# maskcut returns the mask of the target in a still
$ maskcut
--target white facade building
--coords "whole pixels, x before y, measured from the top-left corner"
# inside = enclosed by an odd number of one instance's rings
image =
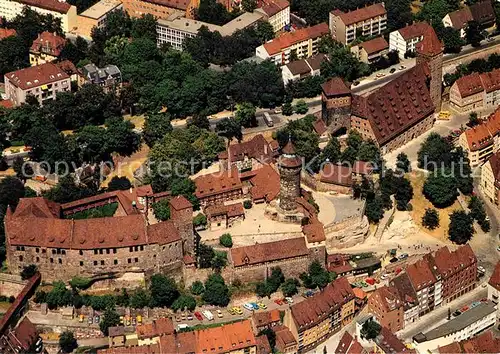
[[[282,32],[286,25],[290,24],[290,3],[286,0],[273,0],[269,1],[265,0],[261,8],[256,9],[255,12],[259,12],[265,15],[268,21],[272,26],[275,33]]]
[[[418,22],[411,25],[405,27],[401,29],[391,32],[389,36],[389,51],[396,50],[398,52],[400,59],[404,59],[407,52],[415,52],[416,44],[420,42],[423,38],[425,32],[429,26],[426,22]]]

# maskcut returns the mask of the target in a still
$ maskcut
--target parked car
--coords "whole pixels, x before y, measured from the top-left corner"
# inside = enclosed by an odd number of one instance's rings
[[[234,310],[237,315],[241,315],[243,314],[243,310],[240,308],[242,307],[236,306],[232,308],[234,309]]]
[[[396,68],[392,68],[392,70],[391,68],[389,72],[391,73],[391,74],[395,72],[396,70]]]
[[[251,303],[246,303],[242,306],[246,309],[250,311],[253,311],[254,309],[254,308]]]
[[[479,272],[485,273],[486,270],[485,269],[483,266],[478,266],[477,269]]]
[[[222,318],[223,316],[222,312],[220,311],[222,310],[217,309],[219,310],[216,310],[218,318]]]
[[[84,316],[85,315],[81,314],[79,316],[79,322],[82,323],[84,322]]]
[[[88,318],[88,324],[93,324],[93,318],[94,317],[90,316]]]
[[[205,310],[201,313],[208,319],[206,320],[212,321],[214,318],[213,314],[208,310]]]
[[[131,321],[132,321],[131,325],[132,323],[132,326],[136,326],[137,322],[136,324],[136,318],[134,317],[132,317]]]
[[[406,66],[402,65],[399,67],[399,71],[400,70],[406,69]]]
[[[257,304],[260,310],[261,309],[265,309],[263,310],[267,309],[267,307],[264,303],[260,302],[258,303]]]
[[[252,306],[254,310],[259,310],[259,307],[257,303],[253,302],[249,304],[253,305]]]
[[[178,314],[176,317],[175,315],[175,320],[176,322],[180,322],[181,320],[181,318]]]
[[[457,310],[454,312],[453,311],[453,316],[456,317],[460,315],[461,313],[461,311]]]
[[[469,306],[465,305],[464,308],[463,306],[461,310],[460,310],[462,313],[468,311],[469,310]]]
[[[282,299],[278,299],[273,301],[275,302],[275,303],[281,306],[282,305],[284,304]]]
[[[290,297],[286,297],[285,299],[286,303],[291,304],[293,303],[293,299]]]
[[[195,312],[194,315],[200,322],[201,320],[202,322],[203,318],[200,312]]]
[[[94,322],[97,324],[101,323],[100,322],[100,316],[98,315],[97,314],[94,318]]]
[[[406,253],[402,253],[404,254],[401,254],[398,258],[401,260],[408,258],[408,254]]]
[[[193,320],[193,316],[190,314],[188,314],[187,319],[188,320],[190,321]]]
[[[497,248],[497,252],[498,250],[500,253],[500,246],[498,246]]]
[[[305,297],[310,297],[314,295],[314,292],[311,290],[307,290],[304,294]]]

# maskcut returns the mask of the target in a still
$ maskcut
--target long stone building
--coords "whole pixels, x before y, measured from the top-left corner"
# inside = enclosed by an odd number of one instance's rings
[[[35,264],[45,280],[68,280],[75,276],[89,277],[138,271],[143,272],[153,272],[181,267],[183,262],[193,263],[195,240],[192,222],[192,204],[183,197],[170,198],[171,220],[150,225],[147,220],[148,206],[153,195],[150,187],[135,190],[106,193],[66,204],[58,204],[40,197],[21,199],[16,209],[8,208],[5,219],[7,258],[11,270],[20,272],[25,265]],[[113,217],[82,219],[70,219],[72,214],[112,203],[118,203],[117,209]]]

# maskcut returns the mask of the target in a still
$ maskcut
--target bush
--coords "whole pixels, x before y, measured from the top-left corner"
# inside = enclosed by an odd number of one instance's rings
[[[198,280],[194,282],[193,283],[190,288],[191,293],[195,295],[201,295],[204,291],[204,286],[202,282]]]
[[[422,225],[430,230],[433,230],[439,226],[439,215],[436,209],[431,208],[427,208],[422,218]]]
[[[195,227],[200,226],[205,226],[207,223],[207,219],[205,215],[201,213],[198,213],[193,219],[193,224]]]
[[[295,112],[298,114],[305,114],[307,113],[309,108],[307,104],[304,100],[299,100],[296,104],[294,108]]]
[[[91,279],[88,278],[75,276],[69,282],[72,288],[84,290],[91,286]]]
[[[243,203],[243,207],[246,209],[248,209],[252,208],[252,202],[249,200],[245,200]]]
[[[219,241],[220,244],[225,247],[230,248],[233,246],[232,238],[230,234],[228,233],[224,233],[224,234],[220,236]]]
[[[35,275],[38,271],[37,265],[31,264],[30,265],[24,266],[22,271],[21,272],[21,278],[24,280],[28,279]]]

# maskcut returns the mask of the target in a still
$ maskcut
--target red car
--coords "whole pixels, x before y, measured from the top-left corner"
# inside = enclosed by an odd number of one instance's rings
[[[276,299],[278,300],[274,300],[275,303],[279,305],[283,305],[284,304],[282,300],[280,299]]]
[[[194,314],[197,319],[201,321],[203,320],[203,318],[200,312],[195,312]]]

